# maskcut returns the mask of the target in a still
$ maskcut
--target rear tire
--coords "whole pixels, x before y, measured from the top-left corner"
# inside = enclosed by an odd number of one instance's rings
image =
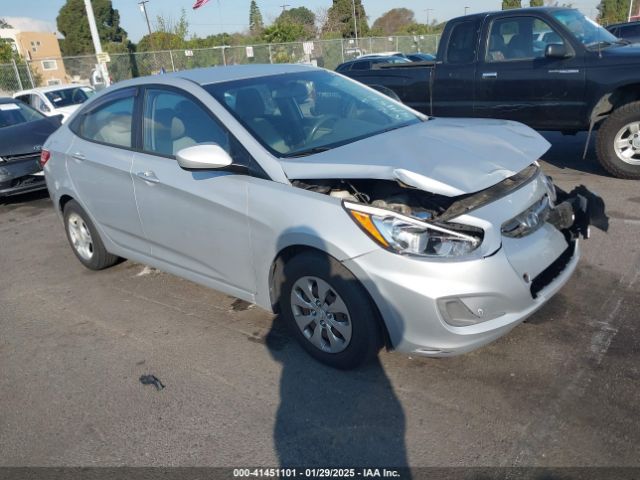
[[[70,200],[64,207],[64,222],[67,238],[74,253],[80,262],[89,269],[94,270],[101,270],[109,267],[115,264],[120,258],[109,253],[106,249],[95,227],[86,213],[75,200]]]
[[[305,252],[297,255],[289,260],[277,270],[274,280],[277,285],[276,290],[280,293],[278,301],[280,314],[299,343],[312,357],[324,364],[339,369],[352,369],[371,361],[376,357],[383,344],[383,337],[378,313],[365,289],[349,270],[330,256],[317,252]]]
[[[623,106],[614,111],[604,122],[598,133],[596,145],[597,157],[602,166],[611,174],[616,177],[626,179],[640,179],[640,102],[634,102]]]

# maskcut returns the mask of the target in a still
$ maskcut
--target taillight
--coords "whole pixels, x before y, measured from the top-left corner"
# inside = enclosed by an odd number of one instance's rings
[[[50,158],[51,155],[49,150],[42,149],[40,157],[40,163],[41,167],[44,167],[47,162]]]

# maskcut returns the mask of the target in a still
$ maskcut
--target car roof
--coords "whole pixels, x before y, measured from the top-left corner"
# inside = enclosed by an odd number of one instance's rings
[[[456,17],[450,20],[451,21],[469,20],[496,15],[518,14],[536,12],[546,12],[548,13],[557,11],[576,10],[576,8],[559,6],[557,7],[530,7],[488,11]]]
[[[630,22],[622,22],[608,25],[604,28],[611,29],[609,28],[629,26],[636,25],[640,24],[640,21],[634,21]]]
[[[200,85],[206,85],[214,83],[219,83],[256,77],[309,71],[310,70],[322,70],[310,65],[300,64],[259,64],[257,65],[238,65],[219,67],[211,67],[194,69],[163,74],[164,77],[174,77],[189,80]],[[149,77],[140,77],[140,83],[146,83]]]
[[[38,87],[30,89],[22,90],[15,93],[14,95],[19,95],[33,93],[38,93],[36,92],[45,93],[54,91],[63,90],[69,88],[74,88],[83,87],[83,85],[75,84],[66,84],[62,85],[57,85],[42,87]]]

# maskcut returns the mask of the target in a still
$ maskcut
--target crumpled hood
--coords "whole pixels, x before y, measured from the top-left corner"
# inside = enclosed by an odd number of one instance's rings
[[[437,118],[368,138],[337,148],[307,157],[292,159],[282,159],[281,163],[287,177],[292,180],[319,179],[378,179],[399,180],[406,184],[437,194],[454,196],[481,191],[517,173],[541,157],[551,145],[535,131],[520,123],[502,120]]]

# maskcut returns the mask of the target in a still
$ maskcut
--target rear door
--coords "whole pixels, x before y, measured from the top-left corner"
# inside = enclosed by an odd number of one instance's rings
[[[437,64],[433,72],[434,78],[432,85],[432,103],[433,109],[432,114],[438,116],[445,116],[468,117],[472,113],[475,94],[474,83],[478,45],[478,39],[480,24],[480,18],[473,18],[455,24],[447,33],[447,38],[443,39],[445,45],[443,62]]]
[[[70,127],[76,136],[67,154],[67,168],[80,202],[104,234],[121,247],[142,253],[148,253],[148,246],[142,231],[135,200],[132,179],[130,174],[133,158],[133,119],[136,106],[137,88],[128,88],[115,91],[104,97],[75,119]]]
[[[148,239],[153,257],[162,262],[167,270],[179,269],[181,273],[233,295],[243,297],[255,292],[255,276],[253,270],[250,230],[247,218],[247,177],[227,170],[185,171],[178,164],[175,155],[180,149],[204,143],[215,143],[226,149],[238,164],[247,165],[251,162],[246,151],[197,99],[181,90],[164,87],[146,88],[143,105],[142,152],[136,153],[133,164],[133,173],[137,202],[143,227]]]
[[[483,33],[484,42],[475,81],[476,86],[475,117],[500,118],[519,121],[538,129],[579,128],[583,125],[586,112],[584,58],[576,54],[571,42],[562,31],[543,18],[533,14],[515,14],[511,16],[501,16],[487,23]],[[564,44],[572,57],[562,59],[545,57],[545,49],[548,44]]]

